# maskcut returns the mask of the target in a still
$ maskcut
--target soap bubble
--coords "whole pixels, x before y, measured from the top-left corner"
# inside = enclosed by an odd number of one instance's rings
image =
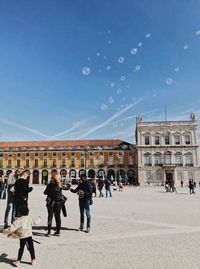
[[[109,98],[109,103],[112,104],[114,103],[114,99],[111,95]]]
[[[121,76],[120,80],[123,81],[127,78],[125,76]]]
[[[173,70],[176,72],[179,72],[179,67],[177,67]]]
[[[200,30],[197,30],[196,33],[197,37],[198,36],[200,35]]]
[[[167,86],[168,85],[172,85],[173,81],[173,79],[171,78],[167,78],[166,81]]]
[[[90,74],[91,70],[90,72],[90,68],[85,66],[85,67],[82,68],[82,74],[86,76]]]
[[[131,54],[134,55],[136,55],[138,51],[138,49],[136,48],[132,48],[131,50]]]
[[[143,44],[141,43],[143,42],[139,42],[138,45],[138,47],[142,47]]]
[[[151,37],[151,34],[149,33],[147,33],[146,36],[147,39]]]
[[[119,96],[122,92],[122,90],[121,89],[117,89],[117,93]]]
[[[119,63],[124,63],[125,60],[124,57],[119,57],[118,60]]]
[[[106,69],[109,70],[111,69],[111,66],[107,66]]]
[[[99,51],[98,53],[95,54],[99,57],[100,55]]]
[[[108,107],[106,104],[102,104],[101,106],[101,110],[104,111],[106,111]]]
[[[189,45],[185,44],[187,45],[184,45],[183,49],[184,47],[184,50],[187,50],[189,47]]]
[[[113,42],[110,40],[107,42],[110,44]]]
[[[135,68],[136,71],[140,71],[141,70],[141,66],[140,65],[136,65]]]
[[[116,86],[115,85],[115,83],[113,82],[109,85],[112,87]]]

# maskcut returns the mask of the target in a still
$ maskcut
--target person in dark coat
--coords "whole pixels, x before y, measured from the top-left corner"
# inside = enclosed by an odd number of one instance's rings
[[[100,191],[99,197],[103,197],[102,188],[103,190],[104,183],[102,179],[99,179],[98,182],[98,187],[99,193]]]
[[[53,216],[55,217],[56,225],[56,232],[53,234],[56,236],[60,236],[61,220],[61,210],[63,205],[62,198],[62,193],[61,182],[58,177],[57,171],[56,170],[52,170],[51,175],[51,180],[49,184],[47,186],[44,192],[45,196],[46,194],[47,196],[46,202],[47,201],[46,207],[47,205],[48,217],[48,231],[46,235],[47,236],[49,237],[51,235],[51,231],[52,225]]]
[[[105,181],[105,187],[106,193],[106,197],[108,197],[108,192],[111,198],[112,197],[111,188],[111,181],[107,178]]]
[[[86,179],[86,175],[84,174],[82,174],[80,178],[81,180],[81,182],[76,189],[70,189],[70,191],[74,193],[78,193],[79,197],[79,201],[80,217],[80,225],[79,230],[82,231],[83,231],[84,225],[84,213],[86,213],[87,221],[87,225],[86,232],[89,233],[90,231],[91,219],[90,210],[90,206],[92,203],[92,184]]]
[[[29,187],[29,182],[30,172],[27,170],[26,169],[16,181],[14,187],[14,201],[16,213],[16,217],[17,215],[18,209],[21,207],[27,207],[28,209],[28,198],[29,192],[30,192],[34,189],[31,187]]]

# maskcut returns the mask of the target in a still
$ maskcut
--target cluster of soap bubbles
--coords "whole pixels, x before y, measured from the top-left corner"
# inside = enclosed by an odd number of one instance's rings
[[[120,64],[124,63],[125,59],[124,57],[120,56],[118,59],[118,61]]]
[[[166,82],[167,85],[172,85],[173,83],[173,79],[171,78],[167,78],[165,82]]]

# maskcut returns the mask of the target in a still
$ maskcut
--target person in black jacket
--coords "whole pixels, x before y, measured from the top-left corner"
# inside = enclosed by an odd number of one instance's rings
[[[84,226],[84,212],[86,213],[87,221],[87,227],[86,232],[89,233],[90,231],[91,218],[90,211],[90,206],[92,203],[92,186],[90,182],[86,179],[86,175],[84,174],[82,174],[80,178],[81,180],[81,182],[76,189],[70,189],[70,191],[74,193],[78,193],[79,197],[79,201],[80,217],[80,225],[79,230],[82,231]]]
[[[53,215],[55,216],[56,226],[56,231],[54,234],[55,236],[59,236],[60,235],[61,221],[61,215],[60,217],[62,207],[63,205],[62,199],[62,195],[61,182],[58,177],[57,172],[56,170],[52,170],[51,175],[51,180],[49,184],[47,186],[44,192],[45,195],[47,195],[47,200],[46,198],[47,203],[46,203],[48,214],[48,231],[46,235],[47,236],[49,237],[51,235],[51,231],[52,225]]]
[[[17,215],[18,209],[22,207],[27,207],[28,209],[28,194],[34,189],[31,187],[29,187],[29,182],[30,172],[27,170],[26,170],[21,174],[20,178],[17,179],[14,186],[14,201],[16,213],[16,217]]]

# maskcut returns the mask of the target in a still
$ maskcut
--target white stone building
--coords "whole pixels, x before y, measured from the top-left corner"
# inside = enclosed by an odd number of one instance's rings
[[[182,179],[185,185],[187,185],[189,178],[193,178],[198,183],[200,179],[200,173],[198,155],[197,128],[197,121],[194,113],[191,113],[189,121],[169,121],[145,122],[141,116],[137,116],[136,121],[136,145],[138,153],[138,180],[141,185],[149,184],[153,185],[164,184],[165,180],[170,179],[174,181],[175,185],[179,186]]]

